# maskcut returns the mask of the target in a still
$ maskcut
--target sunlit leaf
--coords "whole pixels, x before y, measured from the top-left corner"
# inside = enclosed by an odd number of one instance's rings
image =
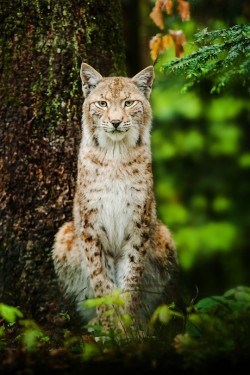
[[[83,350],[83,358],[86,362],[87,361],[96,356],[100,354],[100,351],[96,344],[88,343],[84,343]]]
[[[159,54],[162,49],[162,35],[159,33],[157,34],[151,38],[149,45],[150,49],[150,52],[152,60],[156,60]]]
[[[108,306],[113,305],[120,307],[124,307],[125,303],[130,299],[131,299],[131,293],[127,292],[124,292],[117,289],[112,292],[112,293],[102,297],[98,297],[89,299],[83,302],[82,305],[87,308],[100,307],[98,306],[104,305]]]
[[[177,317],[183,319],[183,314],[178,311],[175,310],[175,306],[173,302],[172,304],[168,305],[161,305],[157,307],[152,316],[150,320],[150,322],[153,326],[158,320],[160,323],[167,324],[168,324],[172,318],[173,317]]]
[[[160,54],[170,47],[171,39],[170,35],[163,35],[159,33],[153,37],[151,38],[150,43],[149,42],[151,56],[152,60],[156,60],[159,55]]]
[[[172,39],[170,35],[168,34],[164,35],[162,37],[162,50],[161,52],[167,49],[169,49],[171,42]]]
[[[22,318],[23,316],[22,312],[18,309],[12,306],[7,305],[2,303],[0,303],[0,316],[8,322],[11,323],[15,322],[17,319],[18,318]]]
[[[24,332],[22,336],[23,342],[23,344],[27,351],[34,351],[37,347],[38,339],[42,337],[43,335],[42,331],[29,329],[25,331]]]

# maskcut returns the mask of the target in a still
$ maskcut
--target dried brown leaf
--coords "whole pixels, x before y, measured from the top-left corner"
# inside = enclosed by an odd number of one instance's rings
[[[172,39],[170,35],[167,35],[169,34],[163,36],[162,34],[158,33],[150,40],[150,51],[152,60],[154,60],[155,61],[159,55],[160,54],[170,47],[170,44]]]
[[[182,21],[186,21],[190,20],[190,5],[188,1],[178,0],[178,11],[179,15],[182,20]]]
[[[167,34],[163,36],[162,39],[162,48],[166,50],[167,49],[169,49],[171,42],[172,39],[170,35],[168,34]]]
[[[157,58],[159,54],[162,49],[162,34],[159,33],[152,37],[149,44],[151,57],[154,62]]]
[[[170,15],[173,13],[173,7],[174,5],[173,0],[165,0],[164,3],[165,9],[167,14]]]
[[[151,19],[152,19],[157,26],[161,29],[165,28],[164,27],[163,17],[162,10],[163,1],[161,0],[157,0],[155,5],[151,13],[150,14]]]
[[[184,32],[181,30],[169,30],[169,32],[171,36],[174,43],[175,51],[175,56],[180,58],[184,51],[184,45],[186,41],[186,38]]]

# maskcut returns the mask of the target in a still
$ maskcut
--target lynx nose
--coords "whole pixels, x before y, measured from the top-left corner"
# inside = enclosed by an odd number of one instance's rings
[[[114,128],[117,129],[121,123],[121,121],[119,120],[112,120],[111,122]]]

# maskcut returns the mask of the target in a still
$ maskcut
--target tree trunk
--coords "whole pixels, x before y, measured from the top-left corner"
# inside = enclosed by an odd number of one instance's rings
[[[51,259],[51,249],[54,236],[59,226],[64,222],[71,219],[72,203],[75,185],[77,152],[81,131],[81,109],[82,99],[79,72],[81,61],[89,63],[105,75],[125,74],[125,59],[120,2],[116,0],[34,0],[2,0],[0,7],[0,145],[1,152],[0,167],[1,174],[0,183],[1,214],[0,231],[0,301],[18,306],[25,312],[37,319],[49,313],[51,306],[58,302],[58,291]]]

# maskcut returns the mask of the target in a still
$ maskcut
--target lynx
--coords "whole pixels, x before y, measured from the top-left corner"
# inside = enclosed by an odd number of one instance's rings
[[[137,320],[147,320],[158,305],[172,298],[173,287],[178,268],[178,262],[174,243],[169,230],[157,219],[152,174],[150,137],[152,112],[149,100],[154,77],[153,66],[147,67],[132,78],[120,77],[104,77],[88,64],[82,63],[80,74],[84,99],[82,110],[82,136],[79,152],[77,181],[73,207],[73,221],[65,223],[56,234],[53,250],[53,259],[56,272],[66,294],[74,299],[85,323],[95,319],[103,323],[105,319],[105,308],[101,306],[95,309],[84,308],[82,302],[90,298],[108,295],[116,289],[129,292],[131,296],[126,303],[124,310]]]

